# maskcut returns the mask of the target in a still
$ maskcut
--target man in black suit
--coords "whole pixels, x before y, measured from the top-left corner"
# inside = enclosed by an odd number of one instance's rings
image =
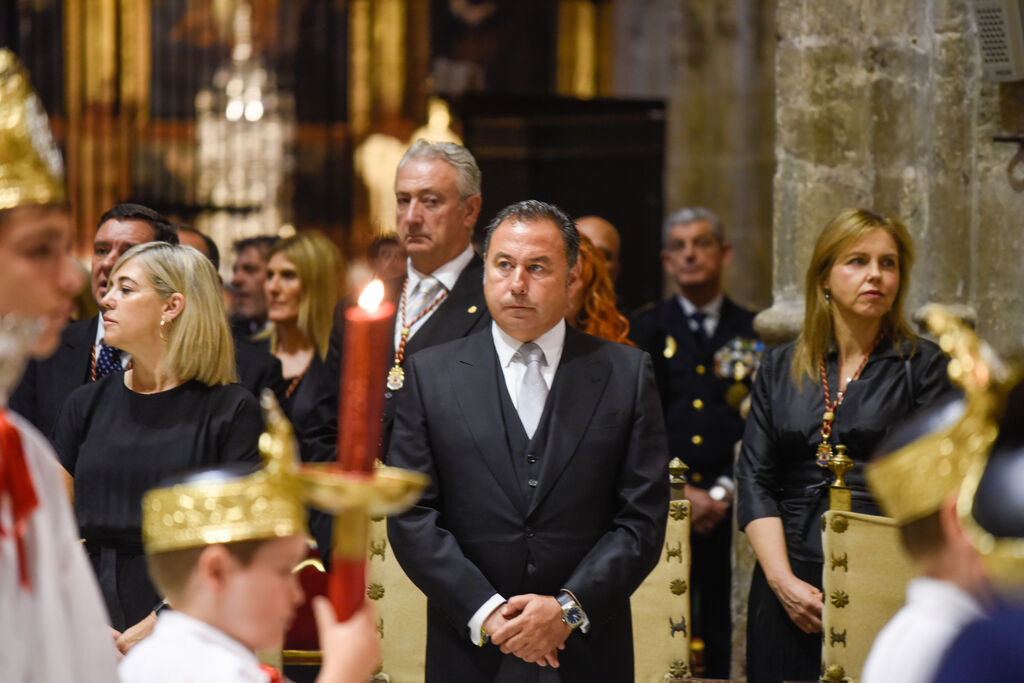
[[[749,362],[740,359],[756,345],[752,314],[723,295],[722,272],[733,256],[731,247],[725,238],[721,218],[702,207],[687,207],[670,214],[663,225],[662,268],[675,286],[674,296],[639,313],[632,321],[631,338],[654,357],[672,456],[681,458],[690,468],[685,495],[692,503],[691,571],[694,606],[693,634],[705,640],[705,675],[711,678],[729,678],[731,639],[730,606],[731,574],[731,506],[734,488],[732,477],[735,444],[742,436],[744,422],[737,408],[749,389]]]
[[[384,285],[396,298],[396,316],[390,354],[393,360],[386,393],[382,454],[385,453],[394,413],[395,400],[405,387],[402,375],[408,358],[421,349],[462,337],[483,329],[490,319],[482,292],[482,262],[471,247],[471,239],[481,206],[481,173],[469,149],[453,143],[430,143],[422,139],[416,141],[405,154],[398,165],[395,183],[398,239],[408,255],[404,278]],[[313,426],[300,437],[303,460],[332,461],[336,456],[338,392],[344,345],[344,302],[336,308],[326,363],[327,367],[319,394]]]
[[[65,327],[57,351],[46,360],[31,361],[10,400],[11,407],[29,420],[46,436],[50,436],[66,398],[78,386],[95,380],[110,372],[120,370],[128,360],[118,351],[103,344],[104,330],[100,314],[89,319],[73,322]],[[94,239],[91,269],[91,290],[97,305],[106,293],[110,271],[122,254],[135,245],[153,241],[162,241],[178,245],[177,230],[168,220],[154,210],[138,204],[119,204],[101,216]]]
[[[633,653],[629,596],[658,561],[668,503],[667,444],[650,358],[638,350],[585,335],[567,326],[564,317],[580,239],[572,220],[555,207],[532,200],[506,207],[489,225],[485,245],[485,296],[493,321],[490,330],[418,352],[408,363],[388,456],[391,464],[429,474],[432,482],[416,507],[389,522],[389,536],[401,566],[428,597],[426,681],[632,681]]]

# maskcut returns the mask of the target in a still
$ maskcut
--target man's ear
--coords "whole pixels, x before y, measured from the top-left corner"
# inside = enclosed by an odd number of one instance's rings
[[[464,221],[464,225],[468,230],[472,231],[478,219],[482,204],[482,197],[479,193],[468,197],[464,201],[465,212]]]
[[[722,266],[723,268],[729,265],[733,259],[734,253],[731,243],[727,242],[723,242],[722,247]]]
[[[162,313],[162,318],[170,322],[174,320],[183,312],[185,305],[185,298],[180,292],[173,292],[164,302],[164,307]]]
[[[958,492],[954,490],[943,502],[939,510],[939,517],[940,527],[947,543],[951,545],[955,545],[968,544],[969,542],[960,521],[957,511],[957,506]]]

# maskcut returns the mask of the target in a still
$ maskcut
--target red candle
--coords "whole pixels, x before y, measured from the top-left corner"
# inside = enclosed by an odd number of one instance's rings
[[[375,279],[364,291],[359,300],[359,306],[348,309],[345,314],[346,323],[343,362],[340,380],[338,424],[338,456],[341,469],[353,475],[371,473],[379,453],[384,403],[385,379],[393,325],[394,303],[383,301],[383,284]],[[333,553],[327,591],[340,621],[347,619],[359,608],[365,598],[366,539],[369,519],[365,511],[352,511],[335,516]]]

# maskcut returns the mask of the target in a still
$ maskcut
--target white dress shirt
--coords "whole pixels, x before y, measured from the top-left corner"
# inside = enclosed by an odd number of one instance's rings
[[[109,683],[116,680],[117,665],[116,650],[108,629],[108,617],[94,572],[88,561],[62,479],[61,468],[51,446],[33,426],[16,414],[9,413],[8,418],[20,434],[27,468],[38,498],[38,506],[28,515],[24,541],[31,592],[21,587],[17,548],[12,531],[11,503],[7,496],[0,498],[0,521],[5,532],[0,538],[0,680],[22,683],[43,683],[70,681],[78,683]]]
[[[260,663],[255,654],[244,645],[211,625],[179,612],[164,609],[159,616],[152,634],[134,647],[122,661],[119,670],[121,683],[266,683],[270,676],[260,668]]]
[[[517,410],[519,387],[526,370],[526,363],[514,359],[523,343],[513,338],[500,328],[496,322],[492,322],[492,338],[510,397]],[[562,354],[566,331],[566,324],[563,318],[552,328],[533,341],[541,348],[544,353],[546,364],[541,366],[542,376],[550,391]],[[486,619],[495,609],[507,600],[497,592],[475,612],[468,624],[472,642],[477,645],[481,644],[481,627]]]
[[[971,622],[983,617],[985,613],[981,605],[971,596],[954,584],[929,577],[918,577],[909,582],[907,590],[907,602],[878,634],[866,660],[861,679],[862,683],[885,683],[893,680],[902,683],[927,683],[932,681],[945,652],[957,635]]]
[[[407,259],[407,279],[404,285],[406,294],[406,305],[408,311],[409,301],[419,285],[420,281],[428,276],[437,279],[450,294],[462,272],[470,263],[474,254],[473,246],[469,245],[456,257],[428,274],[421,273],[413,267],[411,259]],[[437,310],[436,306],[415,323],[410,326],[410,339],[427,322]],[[400,343],[402,324],[401,300],[395,323],[394,338],[395,350]]]
[[[677,294],[676,298],[684,313],[687,319],[687,323],[692,331],[697,332],[696,328],[697,322],[691,318],[692,314],[699,312],[704,314],[705,318],[703,322],[704,330],[709,340],[713,337],[720,319],[721,313],[721,309],[724,299],[724,294],[720,292],[717,296],[705,305],[697,307],[685,297]]]

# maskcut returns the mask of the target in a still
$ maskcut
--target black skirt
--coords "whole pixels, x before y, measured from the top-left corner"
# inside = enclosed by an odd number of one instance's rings
[[[782,605],[771,589],[761,567],[758,563],[753,571],[748,606],[747,641],[747,683],[780,683],[784,681],[816,681],[820,677],[822,641],[822,633],[805,633],[790,619]],[[823,563],[790,559],[791,567],[796,577],[821,589]]]

